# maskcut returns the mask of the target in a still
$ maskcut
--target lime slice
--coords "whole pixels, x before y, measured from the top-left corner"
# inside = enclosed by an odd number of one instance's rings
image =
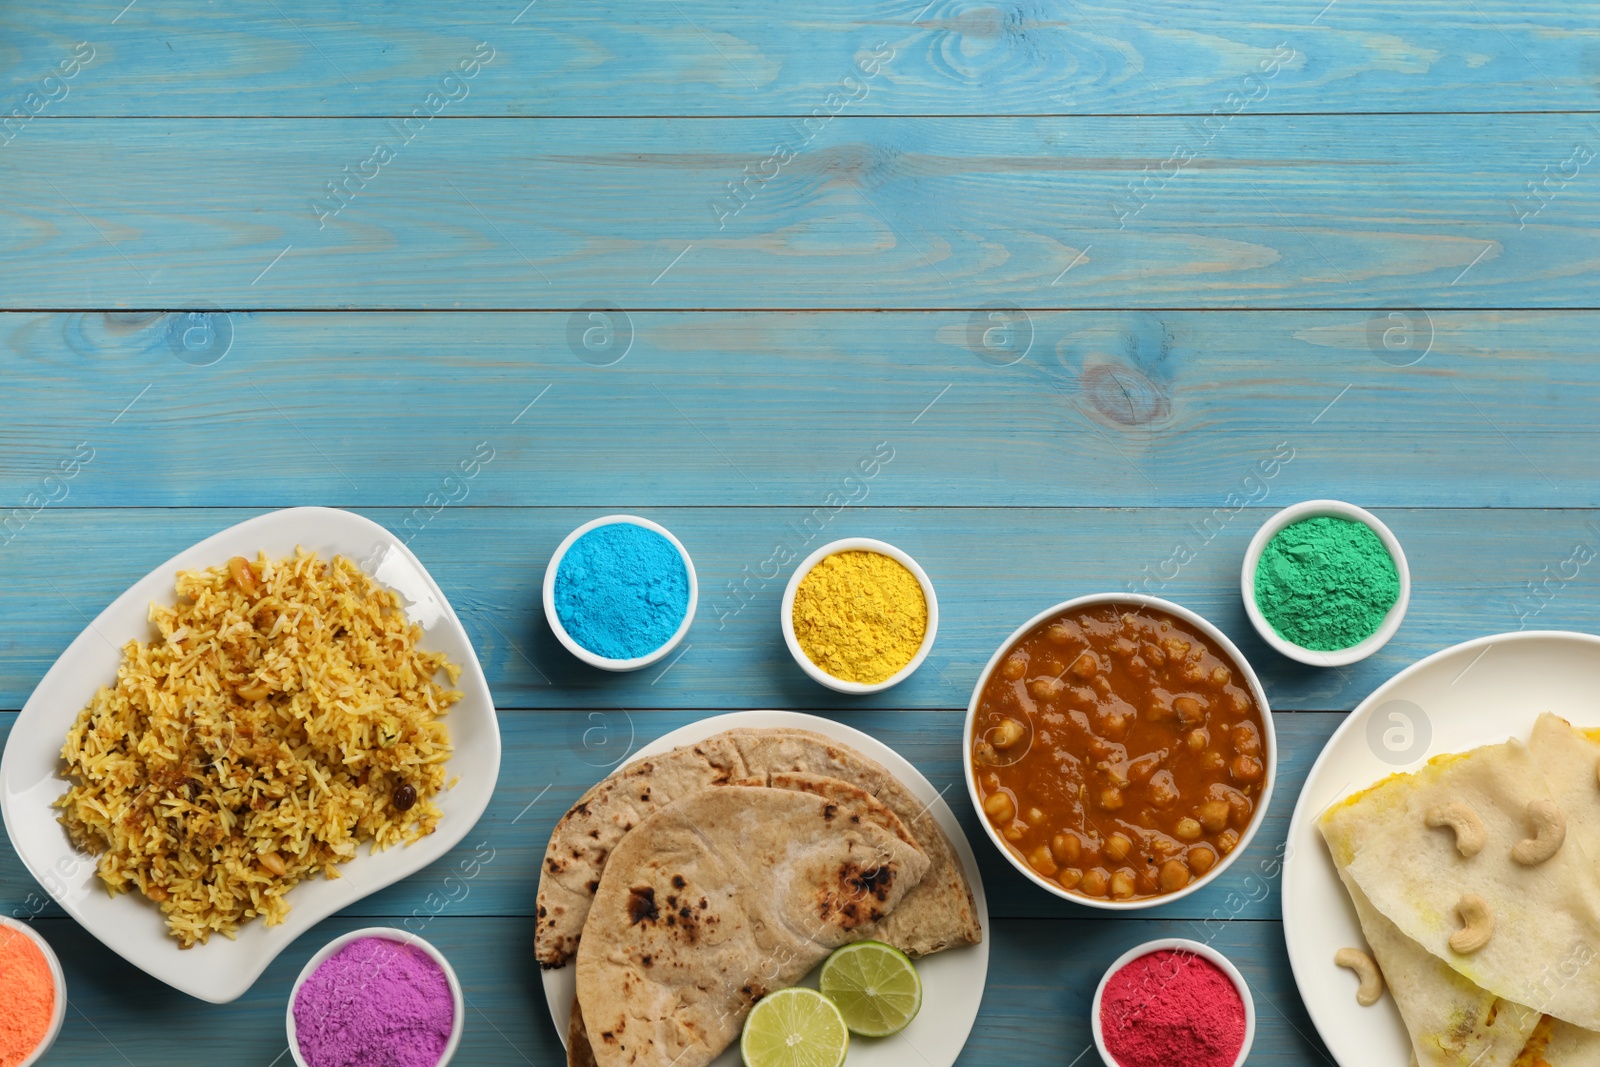
[[[864,1036],[881,1037],[899,1033],[915,1018],[922,1004],[922,983],[911,960],[901,951],[879,941],[863,941],[843,947],[832,953],[823,966],[819,978],[820,991],[836,1004],[850,1031]]]
[[[844,1061],[849,1043],[849,1033],[838,1008],[820,993],[806,988],[796,987],[772,992],[757,1003],[745,1022],[740,1048],[745,1067],[839,1067]]]

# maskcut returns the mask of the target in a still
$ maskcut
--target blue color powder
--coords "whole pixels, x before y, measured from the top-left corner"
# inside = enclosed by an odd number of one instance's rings
[[[686,616],[689,600],[688,573],[682,557],[670,541],[654,531],[629,523],[615,523],[591,529],[572,544],[558,565],[554,594],[556,610],[562,626],[577,643],[590,652],[612,659],[631,659],[651,653],[669,641]]]

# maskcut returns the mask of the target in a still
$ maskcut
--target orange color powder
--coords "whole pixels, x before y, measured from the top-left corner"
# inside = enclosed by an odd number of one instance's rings
[[[54,981],[47,961],[37,946],[25,934],[5,926],[0,926],[0,1067],[16,1067],[32,1053],[44,1039],[49,1029],[55,1005]]]

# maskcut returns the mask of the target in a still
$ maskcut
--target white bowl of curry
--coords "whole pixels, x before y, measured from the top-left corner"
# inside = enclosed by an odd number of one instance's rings
[[[1206,619],[1170,601],[1138,594],[1110,593],[1074,598],[1040,613],[1013,632],[990,659],[975,686],[966,717],[963,758],[969,793],[984,829],[999,851],[1029,880],[1063,899],[1107,910],[1137,910],[1178,900],[1216,879],[1248,846],[1263,818],[1275,782],[1277,751],[1271,714],[1259,679],[1232,641]]]

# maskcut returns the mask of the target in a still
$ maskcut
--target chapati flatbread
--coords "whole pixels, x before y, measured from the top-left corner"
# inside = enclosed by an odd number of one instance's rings
[[[1514,1067],[1600,1067],[1600,1033],[1577,1028],[1546,1015],[1522,1054],[1515,1061]]]
[[[1528,744],[1530,750],[1557,805],[1566,815],[1568,841],[1582,849],[1592,862],[1600,862],[1600,731],[1578,729],[1554,714],[1544,713],[1536,722]],[[1595,951],[1600,954],[1600,932],[1596,932]]]
[[[625,836],[608,859],[580,940],[577,958],[577,995],[598,1067],[704,1067],[736,1039],[749,1008],[767,992],[794,984],[840,945],[859,938],[861,929],[889,915],[930,868],[927,856],[865,814],[878,804],[863,793],[860,804],[840,803],[812,793],[753,787],[708,789],[661,809]]]
[[[1600,884],[1582,847],[1570,839],[1547,861],[1530,867],[1512,861],[1512,848],[1532,833],[1526,813],[1530,802],[1553,802],[1538,765],[1525,744],[1515,740],[1435,759],[1415,773],[1396,775],[1328,809],[1318,822],[1341,874],[1360,887],[1375,909],[1407,936],[1474,984],[1512,1003],[1528,1005],[1584,1029],[1600,1029],[1600,966],[1578,966],[1567,980],[1552,980],[1563,963],[1594,944],[1600,929]],[[1460,856],[1451,830],[1426,826],[1427,812],[1451,803],[1465,803],[1476,813],[1487,834],[1487,844],[1471,858]],[[1448,940],[1461,926],[1455,907],[1466,893],[1482,897],[1494,919],[1494,933],[1480,950],[1466,955],[1452,950]]]
[[[783,729],[735,729],[671,752],[631,763],[597,784],[563,817],[552,834],[541,871],[537,902],[536,957],[544,969],[563,967],[575,954],[592,899],[609,856],[632,827],[673,801],[710,787],[793,772],[835,779],[866,789],[900,818],[933,865],[929,873],[883,926],[870,934],[915,957],[982,940],[981,925],[963,865],[929,809],[885,768],[848,746],[808,731]]]

